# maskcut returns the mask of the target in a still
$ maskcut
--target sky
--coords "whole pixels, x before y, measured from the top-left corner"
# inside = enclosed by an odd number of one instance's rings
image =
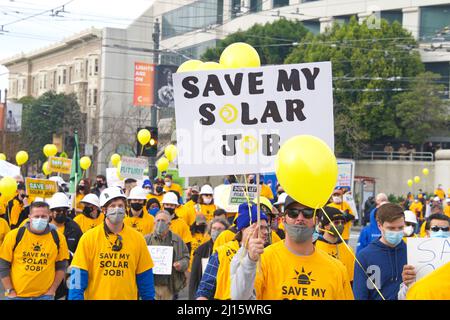
[[[104,27],[125,28],[136,18],[140,16],[144,11],[150,7],[154,0],[130,0],[126,1],[110,0],[0,0],[0,60],[23,52],[25,53],[45,47],[88,28],[95,27],[100,28]],[[4,66],[0,66],[0,91],[8,87],[8,77],[7,70]],[[65,11],[52,16],[52,8],[54,13],[58,11]],[[64,10],[61,9],[64,4]]]

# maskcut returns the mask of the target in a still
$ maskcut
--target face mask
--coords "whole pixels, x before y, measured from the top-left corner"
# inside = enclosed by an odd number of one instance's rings
[[[54,219],[56,223],[60,224],[64,224],[62,223],[66,222],[66,215],[63,213],[60,213],[56,214]]]
[[[296,243],[303,243],[311,239],[312,236],[314,232],[315,228],[310,228],[304,225],[297,225],[285,223],[284,225],[286,231],[289,238]]]
[[[123,222],[125,216],[125,212],[124,208],[114,208],[112,209],[108,209],[106,216],[111,223],[115,225],[119,224]]]
[[[408,237],[412,235],[414,231],[414,227],[412,226],[408,226],[404,227],[404,235]]]
[[[171,214],[172,216],[175,212],[175,209],[173,208],[164,208],[164,210],[165,210]]]
[[[86,205],[83,209],[83,214],[88,217],[92,217],[92,212],[94,211],[93,208],[89,207],[86,207]]]
[[[167,187],[171,187],[172,183],[173,182],[165,182],[165,184]]]
[[[99,181],[97,183],[97,187],[100,188],[102,188],[104,185],[104,183]]]
[[[161,236],[164,232],[168,230],[169,227],[167,223],[166,222],[161,220],[162,221],[157,221],[155,225],[155,233],[159,236]]]
[[[159,194],[163,192],[163,187],[161,186],[157,186],[156,189],[156,193]]]
[[[203,197],[203,200],[204,204],[210,204],[212,202],[212,198]]]
[[[220,234],[223,231],[217,230],[211,230],[211,237],[213,241],[214,242]]]
[[[192,195],[191,196],[191,200],[196,203],[198,202],[199,196],[198,194],[194,194]]]
[[[196,228],[195,228],[198,233],[202,233],[202,234],[204,233],[206,229],[206,225],[202,224],[201,225],[197,225]]]
[[[161,209],[157,208],[152,208],[154,209],[150,209],[149,213],[154,216],[156,215],[156,213]]]
[[[336,225],[334,229],[333,227],[330,228],[330,232],[331,232],[333,236],[339,238],[339,235],[342,235],[344,229],[344,225],[337,225],[337,227]],[[336,227],[337,231],[337,233],[335,229]]]
[[[39,231],[44,231],[46,228],[48,224],[48,219],[42,218],[31,218],[31,227],[35,230]]]
[[[131,203],[131,208],[136,211],[138,211],[142,210],[143,206],[143,204],[141,203]]]
[[[342,203],[342,199],[339,197],[333,196],[333,202],[337,204],[338,204]]]
[[[78,190],[80,191],[84,191],[85,187],[83,186],[78,186]]]
[[[440,230],[436,232],[432,231],[431,230],[430,237],[431,238],[446,238],[450,237],[450,231],[446,231]]]
[[[384,237],[387,242],[393,246],[397,246],[402,240],[403,236],[403,231],[385,231],[384,233]]]

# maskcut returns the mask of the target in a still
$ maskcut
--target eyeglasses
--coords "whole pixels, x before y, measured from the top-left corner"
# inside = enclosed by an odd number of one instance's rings
[[[450,229],[450,227],[444,227],[434,226],[430,228],[432,230],[430,231],[437,232],[440,230],[445,231],[449,231]]]
[[[345,225],[346,221],[345,223],[345,220],[334,220],[332,221],[334,225]]]
[[[284,213],[288,215],[287,216],[293,219],[296,219],[299,215],[301,212],[305,219],[311,219],[314,215],[315,209],[305,208],[303,209],[287,209]]]

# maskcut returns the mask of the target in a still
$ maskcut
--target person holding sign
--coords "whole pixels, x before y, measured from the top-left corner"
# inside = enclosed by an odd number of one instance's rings
[[[102,191],[100,198],[100,205],[106,217],[103,223],[83,234],[73,258],[71,274],[69,281],[69,300],[135,300],[139,297],[144,300],[154,300],[153,263],[143,236],[132,228],[123,223],[126,213],[126,197],[121,188],[109,187]]]
[[[250,237],[247,245],[238,252],[233,259],[231,267],[231,296],[233,300],[251,299],[290,300],[296,299],[315,300],[353,300],[353,295],[346,270],[342,262],[330,256],[326,252],[315,248],[312,239],[315,228],[315,210],[300,203],[288,196],[285,202],[285,209],[283,219],[286,232],[286,239],[264,248],[264,240],[258,237],[255,231]],[[256,273],[257,264],[261,265]]]
[[[181,238],[169,229],[172,217],[170,213],[164,210],[160,210],[155,217],[155,228],[152,234],[145,236],[145,239],[148,246],[160,246],[173,247],[172,271],[170,275],[156,274],[156,272],[154,278],[155,284],[156,300],[173,300],[175,295],[186,286],[186,280],[185,271],[187,271],[189,264],[189,251],[186,245]]]
[[[154,217],[149,214],[144,212],[145,203],[147,198],[147,192],[143,188],[139,186],[135,186],[130,192],[128,199],[129,209],[128,214],[124,221],[125,225],[127,225],[133,228],[144,236],[152,233],[154,226]]]
[[[30,221],[25,226],[14,230],[8,233],[0,249],[0,277],[8,299],[21,300],[54,300],[56,289],[64,278],[66,268],[67,268],[69,256],[66,240],[63,234],[49,227],[50,213],[49,206],[45,202],[37,201],[31,204],[29,217]]]
[[[94,228],[100,224],[104,221],[104,215],[101,211],[98,195],[91,193],[84,197],[81,201],[84,207],[82,214],[77,215],[74,220],[80,227],[83,233],[89,230]]]

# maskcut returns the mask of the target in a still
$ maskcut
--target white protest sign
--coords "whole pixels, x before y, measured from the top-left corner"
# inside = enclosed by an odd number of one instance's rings
[[[8,176],[10,177],[14,177],[20,175],[20,167],[14,165],[6,161],[2,160],[0,160],[0,176],[4,177]]]
[[[312,135],[321,139],[334,150],[334,134],[331,62],[318,62],[301,64],[269,66],[253,68],[174,73],[174,87],[179,176],[208,176],[232,174],[266,173],[275,171],[275,157],[281,145],[291,137],[304,134]]]
[[[169,246],[147,246],[154,264],[153,270],[153,274],[160,275],[169,275],[172,273],[173,257],[173,247]]]
[[[407,257],[408,265],[413,265],[416,270],[416,280],[418,280],[424,276],[450,261],[450,238],[408,238],[407,243]]]
[[[135,158],[127,157],[123,156],[121,159],[120,175],[124,178],[132,178],[138,180],[142,180],[144,175],[144,171],[147,169],[148,165],[148,160],[144,158]]]
[[[336,187],[342,188],[343,187],[350,189],[348,190],[353,190],[354,176],[355,166],[355,162],[352,160],[344,160],[338,159],[337,163],[338,167],[338,174]]]
[[[201,259],[202,267],[202,275],[203,275],[206,269],[209,259],[210,258],[203,258]]]
[[[232,205],[238,205],[248,201],[249,200],[251,201],[257,197],[257,186],[254,184],[250,184],[246,186],[245,184],[232,184],[230,194],[229,204]]]
[[[107,183],[109,187],[116,186],[124,187],[123,186],[123,181],[121,181],[117,174],[117,168],[108,168],[107,167],[106,172]]]

